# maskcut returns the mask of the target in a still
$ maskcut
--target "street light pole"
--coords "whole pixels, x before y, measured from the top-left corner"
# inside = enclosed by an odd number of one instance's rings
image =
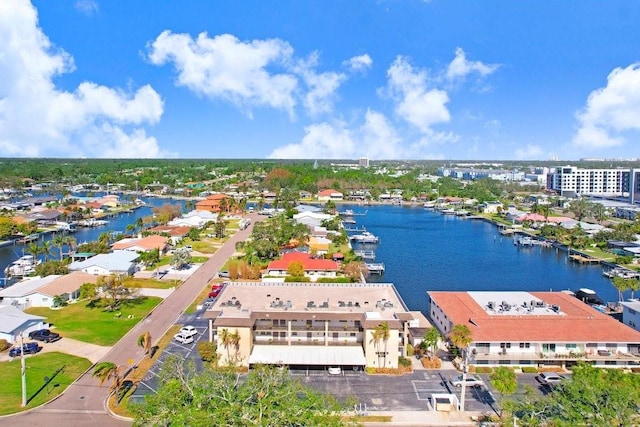
[[[24,352],[24,336],[22,331],[20,335],[21,346],[20,350],[21,356],[21,375],[22,397],[22,407],[25,407],[27,405],[26,386],[26,364]]]
[[[460,411],[464,411],[465,409],[465,399],[467,382],[468,356],[467,358],[468,352],[468,348],[462,350],[464,351],[463,366],[462,383],[461,392],[460,407]]]

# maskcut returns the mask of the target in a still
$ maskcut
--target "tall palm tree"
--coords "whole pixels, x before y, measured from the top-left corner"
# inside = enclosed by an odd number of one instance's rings
[[[463,374],[460,404],[460,410],[464,412],[466,387],[466,382],[468,366],[467,367],[468,347],[472,341],[472,334],[470,329],[466,325],[460,324],[455,324],[449,334],[449,339],[454,345],[463,351]]]
[[[151,349],[152,339],[151,335],[149,331],[146,331],[138,337],[138,341],[137,342],[138,346],[143,348],[145,350],[145,354],[149,354]]]
[[[65,237],[61,234],[56,234],[54,238],[52,240],[53,245],[54,245],[58,248],[60,261],[61,260],[63,259],[63,247],[65,243]]]
[[[231,344],[231,345],[234,349],[234,364],[238,363],[239,349],[241,337],[237,329],[236,329],[234,333],[232,333],[230,338]]]
[[[122,382],[122,375],[121,368],[112,362],[102,362],[95,365],[92,375],[94,377],[98,377],[101,386],[105,381],[111,381],[111,384],[109,388],[111,392],[119,389]]]
[[[226,349],[227,353],[227,363],[230,363],[231,360],[230,355],[230,348],[232,345],[233,340],[232,335],[232,334],[227,328],[223,328],[220,332],[220,340],[222,344]]]
[[[136,219],[136,226],[138,229],[138,230],[142,231],[144,227],[144,221],[142,217],[140,217]]]
[[[37,256],[42,253],[42,247],[36,242],[30,242],[27,246],[27,250],[26,248],[27,253],[31,254],[35,258],[39,257]]]
[[[70,236],[66,236],[65,239],[65,243],[69,248],[69,254],[74,253],[75,253],[77,246],[77,239],[74,237]]]
[[[45,262],[48,261],[50,254],[51,256],[52,246],[52,240],[42,241],[42,254],[44,255],[45,261]]]
[[[376,352],[378,357],[378,366],[381,367],[386,367],[386,362],[387,344],[390,334],[388,322],[382,322],[376,326],[372,332],[372,340],[376,348]],[[384,343],[384,352],[380,352],[380,342]],[[381,365],[380,360],[382,355],[383,361],[382,366]]]

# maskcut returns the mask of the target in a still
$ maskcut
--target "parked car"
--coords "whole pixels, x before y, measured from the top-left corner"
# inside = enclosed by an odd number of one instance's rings
[[[541,384],[549,386],[558,384],[559,383],[566,378],[562,375],[554,372],[543,372],[537,376],[537,379]]]
[[[189,336],[179,333],[175,335],[174,334],[174,339],[182,344],[190,344],[194,342],[194,337],[193,335]]]
[[[328,370],[328,374],[331,375],[341,375],[342,372],[340,367],[329,367]]]
[[[218,272],[218,277],[225,278],[230,278],[230,274],[228,270],[223,270]]]
[[[467,375],[466,380],[466,386],[480,387],[484,386],[484,382],[479,376],[475,375]],[[462,374],[457,376],[450,379],[450,383],[455,387],[461,387],[465,381]]]
[[[198,334],[197,330],[194,326],[188,325],[182,327],[178,333],[179,334],[189,337],[192,337]]]
[[[43,349],[35,342],[28,342],[23,344],[22,349],[22,353],[20,346],[13,347],[9,352],[9,357],[17,357],[21,355],[21,353],[28,354],[34,354]]]
[[[48,343],[57,341],[62,338],[58,333],[52,332],[48,329],[42,329],[30,332],[28,336],[31,339]]]

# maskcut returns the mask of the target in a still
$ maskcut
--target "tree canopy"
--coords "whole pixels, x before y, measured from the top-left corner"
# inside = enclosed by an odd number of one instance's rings
[[[157,393],[147,396],[142,404],[131,405],[135,414],[135,425],[246,426],[284,426],[307,425],[338,426],[343,425],[341,419],[342,407],[334,398],[321,394],[306,387],[290,376],[287,371],[271,367],[259,366],[251,370],[246,376],[242,376],[229,369],[205,369],[197,372],[194,364],[189,362],[185,363],[180,358],[172,357],[167,359],[163,365],[160,383]]]

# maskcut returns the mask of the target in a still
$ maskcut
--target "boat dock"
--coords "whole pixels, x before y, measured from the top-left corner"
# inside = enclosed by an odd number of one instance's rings
[[[372,250],[355,250],[354,252],[356,256],[366,260],[375,260],[375,252]]]
[[[385,270],[385,267],[383,263],[365,263],[366,267],[370,274],[383,274]]]
[[[599,258],[595,258],[586,256],[579,254],[572,254],[568,257],[573,261],[578,262],[582,264],[597,263],[601,261]]]
[[[345,227],[345,231],[348,232],[362,232],[366,231],[365,227],[360,228],[356,227],[348,228]]]

